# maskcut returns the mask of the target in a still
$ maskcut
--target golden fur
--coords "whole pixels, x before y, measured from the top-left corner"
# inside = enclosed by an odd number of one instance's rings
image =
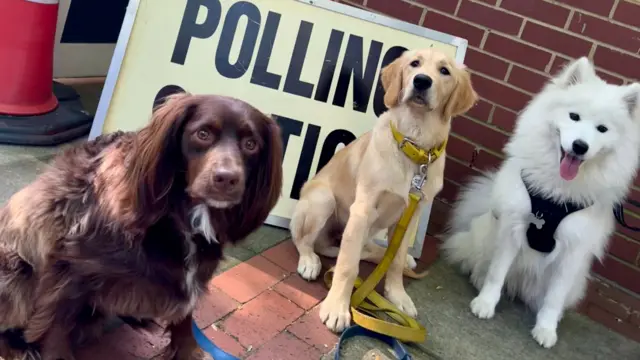
[[[399,131],[425,149],[436,147],[446,140],[450,131],[450,119],[467,111],[478,100],[468,72],[443,53],[433,49],[406,52],[382,70],[381,77],[385,92],[384,102],[389,110],[381,115],[373,130],[363,135],[338,152],[314,178],[304,185],[291,222],[292,237],[300,255],[298,272],[309,281],[318,277],[321,267],[320,260],[315,251],[323,255],[338,258],[332,286],[320,309],[320,318],[331,330],[341,331],[350,324],[349,300],[357,274],[360,259],[379,263],[386,249],[370,241],[375,234],[385,229],[390,232],[406,206],[412,177],[418,173],[418,166],[399,149],[390,129],[391,122]],[[387,298],[410,316],[417,316],[415,305],[404,289],[402,278],[410,239],[406,236],[386,275],[385,294]],[[422,190],[424,197],[415,213],[420,214],[422,205],[431,201],[442,188],[446,153],[428,167],[427,180]],[[431,85],[426,91],[417,91],[414,83],[417,75],[431,77]],[[339,249],[331,245],[330,234],[342,230],[342,239]],[[412,218],[408,233],[417,226],[418,214]]]

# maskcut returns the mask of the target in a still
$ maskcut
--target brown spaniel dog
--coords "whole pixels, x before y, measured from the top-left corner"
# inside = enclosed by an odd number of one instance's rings
[[[261,226],[281,194],[283,147],[279,128],[273,120],[245,102],[228,97],[181,94],[172,96],[154,112],[150,124],[137,132],[118,132],[106,135],[65,151],[54,159],[50,167],[32,183],[14,195],[0,211],[0,356],[7,360],[40,355],[43,360],[72,360],[75,341],[101,329],[105,318],[115,316],[137,320],[158,319],[168,323],[172,341],[160,358],[181,360],[212,359],[197,347],[191,332],[192,313],[199,297],[204,293],[222,255],[223,246],[241,240]]]

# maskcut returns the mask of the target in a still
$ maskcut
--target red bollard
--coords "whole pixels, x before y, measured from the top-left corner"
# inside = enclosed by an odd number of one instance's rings
[[[51,83],[53,76],[53,55],[58,8],[58,0],[27,1],[23,0],[1,0],[0,6],[0,35],[0,81],[0,113],[16,115],[36,115],[46,113],[55,109],[58,103],[52,91]]]
[[[31,145],[55,145],[72,139],[89,131],[92,119],[82,108],[76,91],[56,82],[52,88],[53,72],[53,57],[59,4],[59,0],[0,0],[0,143]]]

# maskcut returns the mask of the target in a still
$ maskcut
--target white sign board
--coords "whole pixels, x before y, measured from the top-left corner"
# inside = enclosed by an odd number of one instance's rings
[[[281,125],[285,147],[283,195],[267,220],[268,224],[287,227],[302,185],[322,167],[338,149],[372,128],[379,115],[386,110],[383,103],[384,92],[379,79],[380,69],[400,55],[405,49],[435,47],[463,62],[467,44],[466,40],[326,0],[131,0],[125,18],[90,137],[117,130],[136,130],[148,123],[154,102],[161,96],[182,89],[194,93],[211,93],[237,97],[274,116]],[[426,206],[421,216],[418,228],[414,230],[411,254],[419,258],[428,223],[431,206]]]

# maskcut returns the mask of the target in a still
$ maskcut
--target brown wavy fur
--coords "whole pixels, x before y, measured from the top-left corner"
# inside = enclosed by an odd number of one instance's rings
[[[283,151],[280,130],[273,120],[242,101],[225,97],[182,94],[172,97],[156,110],[149,125],[137,132],[109,134],[62,152],[35,181],[14,195],[0,212],[0,356],[8,360],[39,351],[44,359],[74,359],[70,339],[83,338],[100,331],[105,316],[121,316],[133,319],[159,319],[171,323],[172,341],[166,355],[180,359],[203,359],[191,336],[190,324],[194,295],[203,294],[222,255],[222,245],[241,240],[262,224],[277,201],[281,193]],[[239,204],[225,209],[208,207],[208,213],[219,243],[209,241],[201,234],[193,231],[189,217],[194,206],[207,199],[194,199],[189,194],[209,194],[213,165],[217,160],[217,142],[206,148],[190,149],[190,135],[184,130],[194,124],[224,130],[251,131],[260,145],[258,153],[244,154],[231,138],[217,137],[241,163],[244,177],[244,191]],[[185,282],[187,269],[195,264],[195,289]],[[188,253],[193,244],[197,251]]]

